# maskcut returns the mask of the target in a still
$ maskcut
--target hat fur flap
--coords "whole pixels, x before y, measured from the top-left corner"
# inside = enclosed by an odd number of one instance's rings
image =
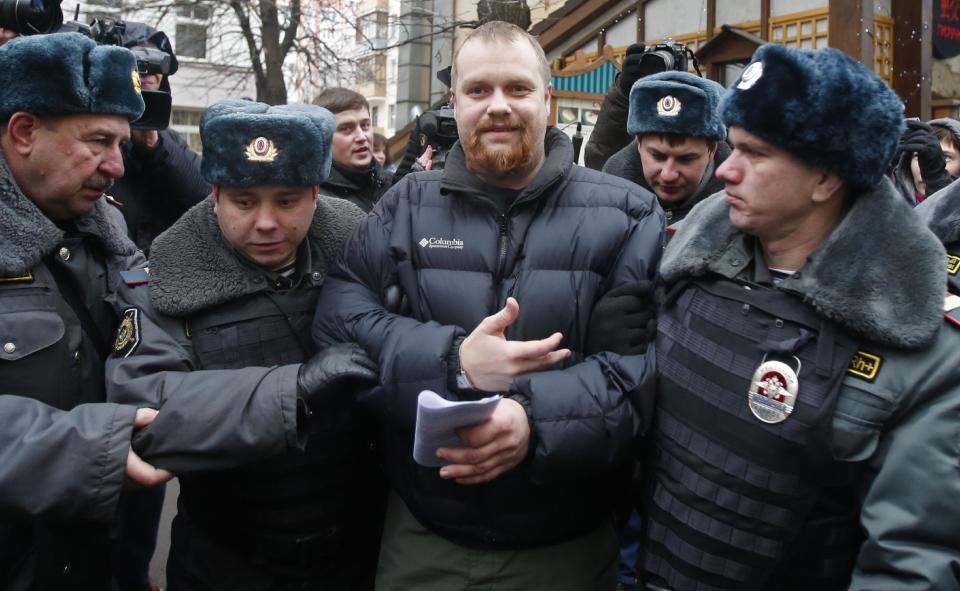
[[[209,183],[237,187],[248,187],[261,185],[308,186],[320,184],[328,177],[331,164],[331,145],[335,123],[333,115],[327,110],[319,106],[295,104],[272,106],[262,103],[239,100],[225,100],[212,105],[201,119],[200,130],[203,146],[202,175]]]
[[[15,113],[21,111],[41,115],[61,115],[91,113],[123,116],[132,121],[140,117],[145,109],[140,91],[135,57],[128,49],[112,46],[99,46],[92,40],[79,33],[59,33],[57,34],[17,37],[0,47],[0,119],[5,120]]]
[[[875,187],[881,180],[896,151],[904,129],[903,106],[899,98],[879,77],[844,53],[836,49],[796,50],[768,43],[756,51],[751,62],[726,92],[720,104],[720,115],[728,127],[739,126],[748,132],[793,154],[802,160],[840,176],[855,193]]]
[[[641,78],[631,88],[629,99],[628,132],[633,135],[663,133],[706,138],[720,141],[726,137],[726,129],[719,116],[718,107],[724,88],[716,82],[685,72],[669,71]]]

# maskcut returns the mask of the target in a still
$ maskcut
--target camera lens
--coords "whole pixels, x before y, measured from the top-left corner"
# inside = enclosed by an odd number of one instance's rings
[[[0,0],[0,27],[25,35],[50,33],[60,28],[63,22],[63,16],[60,6],[61,0]]]

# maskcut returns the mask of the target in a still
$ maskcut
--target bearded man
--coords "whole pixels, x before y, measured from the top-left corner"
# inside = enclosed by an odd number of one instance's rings
[[[392,485],[377,575],[377,588],[430,590],[494,587],[498,589],[612,589],[615,585],[617,541],[612,518],[631,443],[646,421],[652,363],[646,352],[620,356],[593,350],[590,318],[595,302],[652,280],[657,269],[664,217],[654,195],[625,180],[573,165],[573,146],[565,134],[547,124],[552,89],[547,61],[537,41],[514,25],[492,21],[473,31],[456,51],[452,75],[452,95],[461,142],[453,146],[443,170],[410,174],[388,192],[356,231],[321,291],[313,335],[321,347],[340,341],[359,342],[379,365],[382,385],[361,401],[380,418],[385,463]],[[418,393],[429,389],[452,401],[476,400],[499,392],[502,397],[488,421],[459,430],[462,446],[438,450],[440,469],[416,465],[412,456]]]

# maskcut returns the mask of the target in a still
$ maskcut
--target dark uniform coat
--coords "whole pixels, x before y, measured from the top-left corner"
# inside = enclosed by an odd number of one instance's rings
[[[88,216],[58,226],[51,221],[18,188],[5,162],[0,158],[0,377],[2,392],[34,400],[0,397],[0,431],[4,440],[0,451],[0,589],[24,589],[33,584],[46,589],[101,589],[108,583],[108,529],[119,498],[135,409],[109,405],[77,405],[105,401],[103,370],[110,337],[117,323],[116,296],[122,271],[142,265],[145,259],[127,238],[120,213],[101,198]]]
[[[315,353],[308,330],[327,268],[363,212],[340,199],[321,199],[292,276],[272,275],[247,262],[222,239],[210,198],[193,208],[153,244],[149,285],[125,287],[119,297],[136,338],[118,341],[106,368],[110,400],[162,408],[155,422],[135,440],[135,447],[151,462],[179,473],[181,482],[179,514],[174,523],[168,578],[179,585],[198,584],[215,589],[270,589],[349,568],[351,546],[340,522],[350,523],[352,503],[362,498],[346,485],[365,465],[354,454],[357,435],[348,409],[314,419],[311,431],[298,427],[297,376],[300,364]],[[329,588],[353,588],[338,579]]]
[[[365,212],[370,212],[381,197],[391,186],[392,180],[392,175],[383,169],[376,160],[371,160],[371,167],[365,171],[355,171],[342,166],[334,161],[331,166],[329,175],[326,181],[320,185],[320,195],[348,200]]]
[[[944,252],[886,179],[876,189],[858,195],[837,227],[800,270],[776,283],[757,284],[748,277],[767,266],[752,239],[732,227],[723,195],[711,196],[692,210],[665,251],[661,272],[670,296],[658,324],[657,354],[660,395],[653,434],[656,446],[651,485],[642,497],[647,524],[641,562],[642,578],[675,589],[860,589],[891,590],[954,589],[960,585],[960,531],[955,500],[960,494],[957,418],[960,414],[960,327],[944,314]],[[771,346],[805,346],[776,340],[799,317],[814,317],[817,334],[806,349],[821,360],[799,369],[799,391],[791,415],[780,423],[764,424],[748,410],[748,385],[762,358],[743,353],[752,338]],[[754,304],[737,305],[725,318],[709,312],[724,293],[754,294]],[[819,492],[808,503],[785,511],[785,499],[805,488]],[[821,376],[835,384],[821,405],[812,402],[823,393],[811,387]],[[852,342],[845,358],[831,358],[825,343]],[[784,522],[798,527],[798,536],[780,540]],[[757,315],[765,325],[758,331],[746,320]],[[810,329],[803,328],[800,341],[809,339]]]

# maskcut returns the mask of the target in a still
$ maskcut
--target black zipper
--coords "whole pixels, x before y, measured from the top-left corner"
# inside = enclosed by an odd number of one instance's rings
[[[495,283],[498,288],[503,278],[503,274],[505,270],[509,229],[509,219],[506,214],[499,214],[498,258],[495,277]]]

